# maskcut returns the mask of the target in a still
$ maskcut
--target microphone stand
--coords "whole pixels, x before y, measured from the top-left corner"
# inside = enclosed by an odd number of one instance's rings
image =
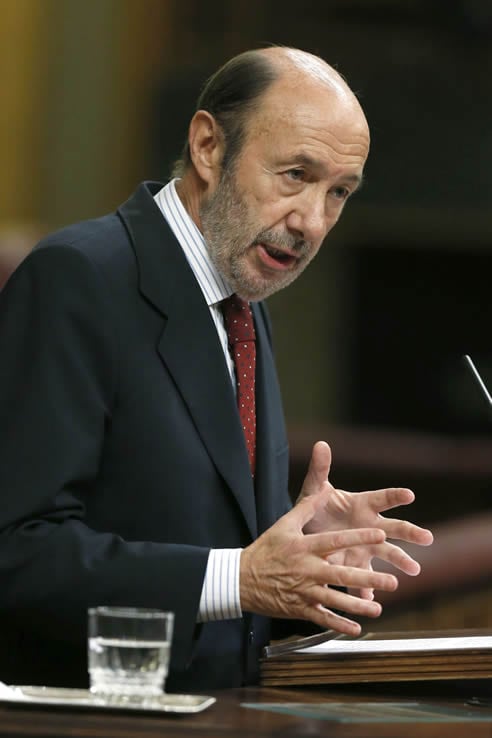
[[[472,360],[469,355],[464,355],[463,360],[464,358],[465,363],[470,369],[482,394],[485,398],[488,404],[490,410],[492,413],[492,398],[479,373]]]

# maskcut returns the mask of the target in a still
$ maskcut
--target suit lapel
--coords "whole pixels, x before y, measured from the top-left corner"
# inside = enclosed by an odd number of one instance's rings
[[[152,197],[163,186],[156,183],[148,183],[141,186],[130,200],[121,207],[119,212],[129,232],[135,252],[139,271],[139,286],[143,295],[163,316],[163,329],[157,349],[173,379],[194,421],[195,426],[217,469],[228,485],[237,501],[253,537],[257,536],[257,527],[254,494],[244,442],[232,386],[214,324],[200,288],[179,245]]]

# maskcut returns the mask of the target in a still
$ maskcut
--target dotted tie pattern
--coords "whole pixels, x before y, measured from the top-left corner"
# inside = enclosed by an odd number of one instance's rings
[[[234,361],[236,373],[237,399],[239,414],[245,438],[252,476],[255,474],[256,418],[255,405],[255,381],[256,351],[254,321],[251,309],[248,303],[234,294],[222,302],[222,309],[228,337],[229,348]]]

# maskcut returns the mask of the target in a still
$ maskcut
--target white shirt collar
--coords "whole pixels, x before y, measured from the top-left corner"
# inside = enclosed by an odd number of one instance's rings
[[[177,193],[174,179],[162,188],[153,198],[166,219],[181,247],[200,286],[208,306],[214,305],[231,295],[233,291],[217,270],[211,259],[207,246],[202,234],[184,207]]]

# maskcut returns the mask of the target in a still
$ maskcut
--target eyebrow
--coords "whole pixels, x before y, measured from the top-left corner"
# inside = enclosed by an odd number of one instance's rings
[[[329,172],[325,164],[318,160],[313,158],[305,153],[301,153],[293,157],[293,161],[310,169],[328,174]],[[353,192],[357,191],[362,187],[364,180],[364,174],[348,174],[343,179],[343,181],[354,183],[355,186]]]

